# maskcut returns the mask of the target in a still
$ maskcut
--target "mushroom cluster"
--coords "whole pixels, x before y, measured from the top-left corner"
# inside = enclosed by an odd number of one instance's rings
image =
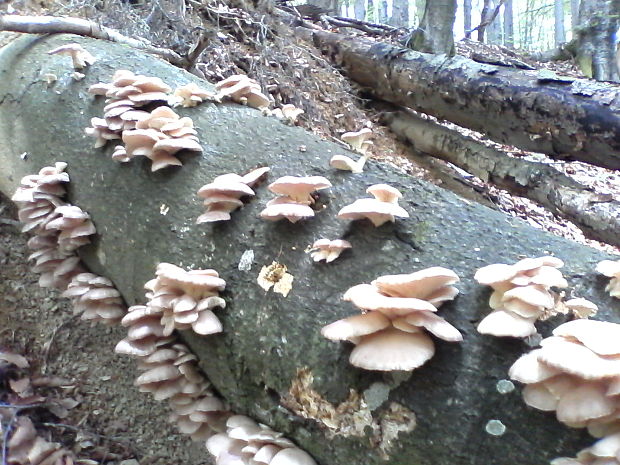
[[[553,331],[553,335],[541,341],[541,347],[524,355],[513,364],[509,371],[510,377],[527,385],[523,390],[523,396],[526,404],[544,411],[555,411],[558,420],[571,427],[579,428],[586,427],[593,436],[600,437],[617,432],[620,427],[620,324],[584,319],[578,319],[560,325]]]
[[[193,125],[193,121],[188,117],[182,118],[169,107],[160,106],[136,122],[135,129],[127,129],[122,132],[122,137],[125,147],[117,146],[112,157],[119,161],[128,161],[136,156],[145,156],[152,161],[151,171],[155,171],[170,166],[182,166],[181,161],[174,156],[178,151],[185,150],[197,152],[202,152],[202,148],[198,141],[197,133]]]
[[[314,211],[310,205],[314,204],[315,200],[312,193],[318,190],[329,188],[332,186],[329,180],[321,176],[308,176],[304,177],[288,176],[284,176],[271,183],[268,187],[270,191],[279,195],[267,203],[265,209],[259,214],[263,219],[275,221],[285,218],[294,223],[302,219],[314,217]]]
[[[495,264],[483,267],[476,272],[474,279],[481,284],[491,286],[494,291],[491,295],[489,303],[493,311],[482,320],[477,328],[480,333],[501,336],[524,338],[536,333],[535,321],[549,317],[556,305],[557,295],[549,288],[554,287],[563,288],[569,285],[558,268],[563,266],[562,260],[549,256],[535,258],[524,258],[513,265],[501,264]]]
[[[72,300],[74,314],[80,314],[81,319],[86,321],[99,322],[108,325],[118,324],[126,312],[126,308],[123,303],[120,293],[109,279],[90,273],[81,273],[73,277],[67,288],[61,295]]]
[[[15,420],[11,437],[7,442],[3,451],[3,459],[6,459],[6,464],[43,465],[74,465],[76,458],[72,452],[65,448],[59,443],[50,442],[39,436],[31,420],[27,416],[20,415]],[[8,433],[12,430],[8,428]]]
[[[242,415],[235,415],[227,419],[226,426],[226,434],[215,434],[207,440],[206,445],[209,452],[216,458],[215,465],[316,465],[315,461],[305,452],[297,447],[289,440],[283,437],[281,433],[276,432],[264,425],[258,424],[250,418]]]
[[[265,110],[269,107],[270,101],[268,97],[262,93],[260,84],[246,75],[233,75],[215,84],[217,91],[215,98],[218,102],[225,99],[229,99],[247,106],[261,110]]]
[[[384,371],[397,370],[412,370],[422,365],[433,356],[435,348],[432,340],[423,329],[446,341],[462,341],[462,336],[458,330],[436,314],[438,308],[443,302],[454,299],[459,291],[452,285],[460,279],[452,270],[441,267],[432,267],[409,274],[389,275],[378,277],[370,284],[361,284],[351,287],[344,295],[343,300],[351,302],[364,313],[337,321],[324,327],[321,332],[323,336],[331,340],[348,340],[356,345],[350,356],[350,363],[363,369]]]
[[[144,285],[149,292],[145,295],[148,299],[147,307],[160,315],[160,322],[163,327],[163,336],[169,336],[174,329],[181,330],[192,329],[198,334],[204,335],[217,333],[222,331],[222,324],[212,310],[216,307],[224,308],[227,303],[219,296],[219,292],[225,288],[226,283],[214,269],[186,271],[179,267],[168,263],[160,263],[157,267],[156,273],[157,277]]]
[[[33,251],[28,260],[35,260],[33,271],[40,274],[39,283],[42,287],[53,287],[65,289],[72,277],[83,271],[79,258],[75,253],[76,249],[90,242],[89,236],[95,233],[95,228],[88,215],[78,207],[68,205],[62,199],[66,192],[63,183],[70,181],[66,172],[66,163],[59,162],[53,167],[45,167],[36,175],[24,176],[12,199],[18,206],[18,217],[24,224],[22,232],[31,232],[35,235],[28,242],[28,247]]]
[[[605,437],[596,442],[590,447],[584,449],[577,454],[576,458],[559,458],[551,461],[551,465],[620,465],[620,431]]]
[[[277,108],[272,111],[271,114],[279,119],[281,119],[291,124],[295,124],[299,116],[304,113],[304,110],[298,108],[291,104],[284,104],[281,108]]]
[[[198,196],[204,199],[203,203],[207,210],[206,212],[198,217],[196,222],[200,223],[222,221],[226,221],[231,219],[230,213],[243,205],[242,197],[250,196],[254,196],[255,192],[252,188],[266,175],[269,170],[268,166],[254,170],[243,176],[232,173],[227,174],[216,177],[212,182],[201,187],[198,192]]]
[[[344,250],[353,247],[347,240],[339,240],[319,239],[313,243],[311,250],[315,250],[311,254],[311,256],[315,262],[325,260],[326,264],[332,262],[338,258]]]
[[[346,132],[341,136],[341,140],[349,145],[351,149],[360,153],[365,154],[369,148],[373,145],[372,141],[367,140],[372,134],[372,130],[368,128],[362,128],[361,130],[354,132]]]
[[[137,75],[127,70],[117,70],[114,74],[111,83],[100,83],[92,85],[89,89],[90,94],[108,97],[104,109],[104,118],[91,118],[92,127],[86,128],[85,133],[96,138],[95,148],[103,147],[108,140],[121,139],[121,135],[124,130],[134,129],[137,122],[149,114],[137,108],[156,102],[166,102],[172,89],[159,78]]]
[[[611,280],[606,287],[605,290],[609,292],[611,296],[616,298],[620,298],[620,260],[616,261],[607,260],[603,260],[597,264],[596,271],[612,279]]]
[[[214,100],[215,94],[199,87],[198,85],[192,82],[178,88],[174,90],[173,96],[168,99],[168,103],[172,106],[182,106],[187,108],[196,106],[204,101],[209,101]]]
[[[370,186],[366,191],[375,198],[367,198],[359,199],[341,209],[338,214],[338,218],[350,220],[369,219],[376,227],[380,226],[389,221],[394,222],[396,217],[405,218],[409,217],[408,212],[398,205],[398,201],[403,195],[396,189],[386,184],[378,184]]]
[[[330,160],[330,166],[336,169],[346,171],[350,171],[353,173],[360,173],[362,172],[368,157],[364,156],[360,157],[358,161],[355,161],[349,157],[344,155],[334,155]]]
[[[181,432],[189,435],[195,440],[205,440],[217,431],[222,431],[222,424],[229,415],[223,403],[210,391],[208,382],[198,370],[195,357],[185,345],[176,343],[174,337],[165,336],[159,313],[148,306],[131,306],[120,324],[128,328],[127,337],[118,343],[115,349],[117,353],[130,355],[138,358],[138,367],[141,372],[135,382],[141,392],[150,392],[156,400],[167,400],[172,410],[170,420],[176,423]]]

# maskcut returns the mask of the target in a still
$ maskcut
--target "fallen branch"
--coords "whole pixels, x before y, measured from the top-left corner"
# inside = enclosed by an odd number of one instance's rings
[[[125,44],[140,50],[160,56],[172,64],[181,67],[185,67],[187,60],[172,50],[156,47],[145,40],[127,37],[114,30],[98,24],[92,21],[79,18],[67,17],[6,15],[0,15],[0,30],[23,33],[41,34],[62,33],[67,33],[90,37],[97,39]]]
[[[596,193],[550,166],[546,164],[508,157],[505,153],[499,151],[432,121],[406,111],[398,111],[384,115],[384,121],[397,136],[412,144],[415,150],[449,162],[498,187],[536,202],[552,212],[564,216],[582,230],[587,237],[620,247],[620,202],[606,195]]]
[[[323,16],[322,18],[330,24],[337,27],[346,27],[360,30],[369,34],[380,35],[386,35],[398,31],[398,28],[390,26],[349,18],[337,16],[334,17],[330,16]]]

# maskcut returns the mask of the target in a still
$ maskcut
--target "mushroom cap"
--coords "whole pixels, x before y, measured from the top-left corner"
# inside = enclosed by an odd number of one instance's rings
[[[425,333],[408,333],[392,327],[363,337],[353,350],[350,356],[350,363],[358,367],[370,370],[386,371],[399,370],[412,370],[422,365],[433,356],[435,350],[432,340]]]
[[[620,324],[603,321],[590,320],[584,319],[578,319],[562,324],[553,330],[553,335],[576,339],[589,349],[597,354],[605,356],[611,356],[620,355]]]
[[[272,221],[276,221],[285,218],[294,223],[302,219],[314,217],[314,210],[307,205],[295,203],[273,203],[267,205],[260,213],[261,218]]]
[[[402,318],[406,321],[406,322],[417,327],[423,327],[437,337],[450,342],[458,342],[463,340],[462,334],[453,326],[441,317],[431,312],[425,311],[416,311]]]
[[[260,90],[254,89],[250,89],[250,91],[243,96],[247,99],[246,104],[252,108],[261,109],[265,109],[269,107],[270,101],[268,97],[263,94]]]
[[[430,296],[443,287],[448,286],[459,281],[459,278],[454,271],[443,267],[431,267],[408,274],[386,275],[376,278],[372,283],[381,292],[390,296],[399,297],[412,297],[425,300]]]
[[[325,326],[321,330],[321,334],[328,339],[335,341],[340,340],[352,340],[355,338],[371,334],[391,326],[390,320],[380,312],[369,312],[364,314],[352,316],[335,322]]]
[[[598,310],[597,305],[590,301],[586,299],[582,298],[573,298],[563,303],[569,310],[575,314],[577,318],[587,318],[591,316],[595,315]]]
[[[203,150],[200,144],[196,141],[192,139],[187,137],[181,138],[173,138],[165,139],[157,141],[153,147],[153,151],[154,150],[164,151],[170,154],[173,154],[181,150],[188,150],[193,151],[202,152]]]
[[[359,150],[362,144],[365,140],[369,138],[372,133],[371,129],[365,127],[360,130],[356,132],[346,132],[341,136],[341,140],[348,144],[353,148]]]
[[[378,311],[390,318],[407,315],[413,312],[422,311],[436,312],[437,310],[432,304],[425,300],[416,298],[411,298],[391,297],[380,293],[376,287],[370,284],[359,284],[348,289],[343,296],[343,300],[351,302],[359,308],[363,310],[372,311]]]
[[[247,195],[252,196],[256,193],[245,183],[239,180],[235,180],[230,177],[225,177],[226,175],[218,177],[212,182],[201,187],[197,193],[198,196],[206,199],[215,195],[225,195],[239,197]]]
[[[382,202],[376,199],[365,198],[356,200],[351,204],[344,207],[338,212],[338,217],[342,219],[356,220],[361,219],[369,219],[376,227],[380,226],[389,221],[394,222],[396,217],[409,218],[408,212],[401,207],[395,204],[386,202]]]
[[[517,299],[527,304],[535,306],[540,306],[546,308],[553,308],[555,304],[554,299],[550,292],[543,286],[539,285],[528,285],[526,286],[519,286],[505,292],[503,296],[502,301],[513,299]]]
[[[271,169],[268,167],[259,167],[249,172],[241,177],[241,181],[251,187],[260,182],[267,174]]]
[[[493,311],[482,320],[477,327],[477,331],[482,334],[487,334],[502,337],[515,337],[524,338],[536,333],[536,329],[534,325],[536,318],[526,318],[509,311],[499,309]]]
[[[310,455],[304,451],[298,448],[294,447],[287,447],[275,454],[269,463],[269,465],[316,465],[316,463]]]
[[[594,383],[587,383],[572,389],[562,396],[558,403],[556,410],[556,414],[559,421],[569,424],[579,423],[590,420],[606,416],[614,412],[616,403],[614,399],[607,397],[605,393],[605,388],[602,384]]]
[[[298,202],[306,202],[313,203],[310,193],[315,191],[332,187],[331,181],[322,176],[283,176],[272,183],[267,187],[270,191],[280,195],[288,196]]]
[[[509,374],[510,378],[520,382],[528,384],[541,382],[553,377],[561,373],[561,370],[550,366],[541,362],[538,358],[543,349],[537,349],[523,355],[513,363],[509,370]]]
[[[347,156],[343,155],[334,155],[330,160],[329,164],[333,168],[346,171],[350,171],[354,173],[361,173],[363,170],[363,164],[361,167],[359,161],[355,161],[351,158]]]
[[[212,270],[195,270],[187,271],[175,265],[168,263],[160,263],[157,267],[156,273],[161,284],[177,286],[181,287],[188,286],[202,288],[210,290],[223,290],[227,283],[222,279],[218,277],[217,273]]]
[[[402,193],[397,189],[393,187],[386,184],[376,184],[367,188],[366,192],[374,196],[378,201],[393,203],[398,204],[398,199],[402,198]]]
[[[599,262],[596,267],[596,271],[608,277],[613,277],[620,276],[620,260],[616,261],[608,260],[604,260]]]
[[[485,285],[491,285],[512,279],[518,272],[512,265],[502,264],[493,264],[481,268],[476,271],[474,278],[478,283]]]
[[[614,357],[606,358],[597,354],[588,348],[577,342],[573,342],[562,337],[553,336],[543,340],[540,345],[544,348],[538,356],[540,361],[550,366],[560,369],[566,373],[574,375],[584,379],[595,379],[608,378],[620,376],[620,359]],[[575,320],[578,321],[588,321],[586,320]]]

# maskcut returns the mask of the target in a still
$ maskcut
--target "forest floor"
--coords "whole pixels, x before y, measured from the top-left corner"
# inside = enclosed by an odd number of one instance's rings
[[[92,327],[72,315],[69,302],[53,290],[40,288],[27,263],[26,238],[20,233],[14,209],[6,199],[0,196],[0,348],[24,355],[30,362],[30,367],[13,373],[14,377],[58,376],[64,380],[59,387],[41,387],[35,392],[47,398],[68,398],[77,401],[61,418],[44,407],[27,412],[38,422],[40,434],[50,440],[58,441],[81,456],[101,463],[131,465],[164,464],[210,464],[207,452],[181,435],[165,420],[168,413],[164,405],[153,401],[134,387],[135,370],[133,361],[113,353],[114,345],[124,337],[124,329],[98,325]],[[131,8],[130,4],[111,1],[111,10],[99,11],[87,2],[54,8],[45,5],[29,13],[51,10],[57,14],[67,13],[88,15],[130,36],[141,35],[160,45],[184,48],[196,37],[196,27],[220,24],[216,40],[204,53],[198,68],[209,82],[214,82],[232,74],[245,73],[258,80],[278,104],[292,103],[306,111],[298,124],[324,138],[337,141],[343,132],[372,127],[375,131],[373,157],[395,165],[412,175],[455,190],[462,195],[523,219],[533,226],[612,253],[620,253],[617,248],[585,239],[579,229],[567,221],[549,213],[529,201],[475,180],[478,189],[463,188],[444,162],[428,163],[411,154],[409,149],[378,124],[379,116],[375,110],[369,109],[356,89],[315,49],[258,16],[248,16],[241,10],[201,10],[201,19],[196,11],[187,13],[184,25],[170,23],[165,11],[157,17],[157,10]],[[510,155],[544,160],[599,192],[620,196],[620,173],[578,163],[553,162],[537,154],[525,153],[509,147],[503,147]],[[554,71],[577,73],[571,63],[557,64]],[[470,42],[462,47],[464,53],[477,47]],[[8,387],[0,377],[0,393]],[[14,1],[15,8],[26,8]],[[149,29],[161,32],[149,34]]]

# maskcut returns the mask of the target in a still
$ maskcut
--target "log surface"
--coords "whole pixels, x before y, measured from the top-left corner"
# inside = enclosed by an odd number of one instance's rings
[[[477,335],[475,326],[488,311],[489,290],[472,281],[475,270],[484,265],[551,253],[566,261],[564,271],[576,295],[592,299],[601,307],[600,318],[618,321],[619,304],[604,293],[606,279],[593,271],[596,263],[607,255],[533,229],[520,221],[463,200],[432,185],[407,176],[388,166],[370,162],[363,174],[338,173],[327,166],[331,155],[343,152],[339,146],[237,104],[206,104],[178,112],[194,120],[205,153],[181,155],[184,166],[150,173],[150,161],[136,159],[125,165],[111,161],[112,147],[93,150],[94,141],[82,133],[92,117],[101,115],[104,103],[85,92],[92,83],[109,80],[114,70],[122,68],[160,77],[172,87],[197,79],[155,58],[117,44],[69,36],[23,37],[0,52],[0,165],[0,190],[10,196],[22,177],[56,161],[67,161],[70,177],[69,200],[90,213],[99,233],[93,245],[85,247],[82,256],[92,271],[111,278],[130,305],[143,301],[143,284],[152,278],[158,261],[196,268],[216,268],[227,282],[225,310],[215,310],[224,323],[224,333],[206,337],[182,335],[199,356],[201,366],[232,409],[280,430],[313,455],[320,465],[382,464],[401,465],[538,465],[560,455],[570,455],[594,441],[583,432],[563,427],[553,415],[525,407],[518,388],[510,394],[499,394],[496,385],[516,358],[529,348],[522,342]],[[321,326],[359,311],[340,299],[346,288],[388,274],[411,272],[431,266],[447,266],[462,276],[458,298],[438,311],[464,334],[463,344],[436,341],[436,356],[412,374],[368,372],[349,365],[350,344],[329,342],[320,335]],[[257,189],[257,196],[233,216],[233,221],[216,225],[194,224],[203,209],[194,192],[221,173],[245,171],[260,165],[271,166],[270,180],[289,174],[327,176],[335,186],[321,194],[320,201],[325,207],[314,219],[296,224],[264,222],[256,216],[272,196],[263,185]],[[382,459],[376,438],[329,433],[318,420],[298,416],[282,406],[298,370],[305,367],[314,377],[313,389],[334,406],[344,401],[352,389],[372,400],[374,418],[384,418],[390,401],[416,413],[417,427],[388,442]],[[335,219],[339,208],[364,195],[365,188],[377,182],[387,182],[404,193],[402,204],[412,218],[376,228],[365,222],[351,223]],[[81,81],[73,81],[68,58],[46,55],[47,51],[72,40],[80,43],[98,58]],[[288,297],[264,291],[255,283],[260,268],[275,260],[287,266],[295,281]],[[304,249],[319,237],[348,239],[354,248],[330,265],[314,264]],[[503,436],[490,436],[484,426],[495,418],[508,428]],[[255,252],[251,271],[238,270],[239,259],[246,250]],[[40,78],[47,73],[55,73],[60,79],[50,88]],[[541,326],[546,335],[556,319]]]

